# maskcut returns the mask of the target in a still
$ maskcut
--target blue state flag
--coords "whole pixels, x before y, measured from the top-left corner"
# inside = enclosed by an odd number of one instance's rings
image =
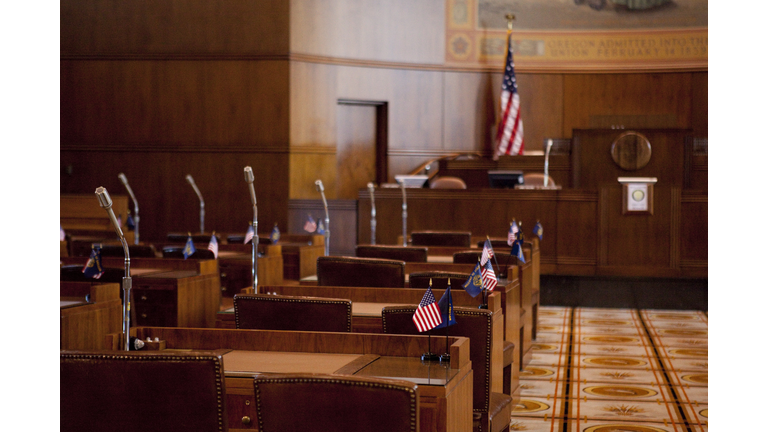
[[[476,266],[465,283],[461,286],[471,295],[469,296],[475,297],[482,292],[483,286],[481,272],[482,274],[482,268],[479,261]]]
[[[100,249],[99,247],[93,247],[91,254],[87,262],[83,268],[82,272],[86,278],[90,278],[99,279],[103,275],[104,271],[101,260]]]
[[[538,236],[541,242],[543,235],[543,228],[540,222],[538,220],[536,224],[534,227],[533,231],[534,235]]]
[[[270,239],[272,243],[276,243],[279,241],[280,237],[280,231],[277,225],[276,223],[270,235]]]
[[[451,290],[450,282],[445,292],[439,301],[438,305],[440,309],[442,319],[442,323],[434,328],[441,328],[456,324],[455,314],[453,308]]]
[[[526,263],[522,247],[522,243],[520,240],[516,240],[512,246],[511,255],[516,257],[517,259],[523,263]]]
[[[317,228],[317,234],[325,234],[326,229],[323,221],[321,220],[323,219],[318,219]]]
[[[130,213],[129,212],[127,217],[126,224],[128,230],[134,230],[135,228],[135,223]]]
[[[189,236],[187,241],[183,250],[183,255],[185,260],[186,259],[190,256],[194,254],[196,251],[194,244],[192,240],[191,236]]]

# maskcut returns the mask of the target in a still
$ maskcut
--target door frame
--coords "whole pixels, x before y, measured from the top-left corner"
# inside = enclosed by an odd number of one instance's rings
[[[388,101],[378,101],[347,99],[338,99],[336,104],[341,105],[374,106],[376,111],[376,177],[375,181],[378,185],[388,182]]]

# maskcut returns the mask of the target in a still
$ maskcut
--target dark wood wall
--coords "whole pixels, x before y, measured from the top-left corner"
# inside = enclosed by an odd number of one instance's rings
[[[300,232],[289,220],[289,200],[318,200],[313,181],[323,179],[329,200],[350,185],[337,185],[338,100],[370,101],[387,104],[387,160],[389,181],[429,159],[456,152],[490,152],[501,83],[501,64],[472,69],[445,66],[445,0],[381,2],[375,0],[301,1],[265,0],[149,0],[137,1],[65,0],[61,2],[61,193],[91,193],[99,186],[124,194],[116,174],[125,172],[140,202],[143,240],[159,240],[169,231],[195,230],[198,226],[198,202],[183,176],[193,175],[206,201],[206,229],[239,232],[251,213],[242,171],[245,165],[253,165],[261,226],[277,223],[285,230]],[[574,129],[605,128],[617,123],[629,127],[686,129],[699,138],[707,135],[707,71],[654,70],[649,73],[557,73],[519,68],[518,73],[527,150],[541,149],[544,138],[572,138]]]

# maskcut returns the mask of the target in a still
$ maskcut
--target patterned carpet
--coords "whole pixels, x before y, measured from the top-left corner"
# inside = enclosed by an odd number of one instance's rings
[[[708,315],[699,311],[653,310],[541,307],[538,331],[531,363],[519,376],[523,399],[513,412],[510,431],[586,432],[692,432],[707,431],[708,407]]]

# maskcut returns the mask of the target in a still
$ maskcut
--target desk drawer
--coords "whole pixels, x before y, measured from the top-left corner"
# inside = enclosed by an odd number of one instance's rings
[[[158,305],[134,303],[134,306],[136,322],[134,325],[139,326],[162,327],[173,327],[177,326],[177,309],[175,305]]]
[[[134,304],[166,305],[168,306],[175,305],[177,301],[176,296],[176,290],[167,290],[145,289],[139,288],[132,290]]]

